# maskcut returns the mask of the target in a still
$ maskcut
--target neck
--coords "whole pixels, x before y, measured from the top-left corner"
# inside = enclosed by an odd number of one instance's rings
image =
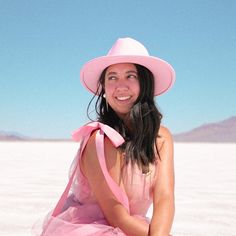
[[[125,117],[121,118],[123,122],[125,125],[125,126],[130,134],[131,133],[132,133],[133,128],[132,127],[131,121],[128,113],[127,115],[126,113]]]

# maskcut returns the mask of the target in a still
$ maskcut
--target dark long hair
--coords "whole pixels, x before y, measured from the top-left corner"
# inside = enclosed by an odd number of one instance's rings
[[[136,163],[140,166],[148,166],[149,163],[154,163],[156,158],[155,155],[157,153],[159,158],[160,158],[157,146],[156,145],[156,140],[160,126],[162,115],[157,108],[155,104],[154,97],[154,78],[152,73],[147,68],[137,64],[135,64],[137,69],[138,77],[140,85],[140,93],[134,105],[131,109],[128,115],[129,127],[127,127],[123,121],[118,116],[108,103],[106,105],[106,100],[103,96],[105,92],[104,88],[106,68],[102,73],[99,79],[98,84],[98,97],[96,101],[95,106],[98,121],[108,125],[118,131],[124,138],[125,142],[121,147],[125,153],[127,163],[130,159],[134,163]],[[92,99],[89,104],[87,110],[88,117],[89,106],[91,105]]]

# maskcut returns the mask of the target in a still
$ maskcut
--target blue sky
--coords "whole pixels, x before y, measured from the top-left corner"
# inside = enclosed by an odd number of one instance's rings
[[[152,55],[160,57],[168,61],[175,68],[177,77],[174,87],[167,93],[156,98],[157,102],[164,116],[163,123],[174,133],[185,131],[207,122],[212,122],[221,120],[236,114],[236,22],[235,18],[236,6],[236,1],[202,0],[173,1],[169,0],[161,1],[121,0],[117,1],[109,0],[92,1],[92,0],[77,1],[47,0],[16,0],[6,1],[0,0],[0,130],[18,132],[32,137],[57,138],[69,138],[72,131],[87,122],[86,107],[92,95],[83,89],[79,80],[79,72],[83,64],[94,57],[105,55],[118,37],[132,37],[143,43]]]

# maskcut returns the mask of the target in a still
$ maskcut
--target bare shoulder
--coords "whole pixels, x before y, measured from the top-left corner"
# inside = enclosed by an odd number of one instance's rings
[[[159,136],[164,139],[172,139],[172,135],[170,131],[167,127],[161,125],[159,131]]]
[[[95,171],[96,173],[101,170],[101,168],[98,159],[100,159],[101,157],[98,158],[97,154],[98,155],[96,147],[96,133],[99,131],[94,131],[96,132],[93,132],[88,141],[84,150],[81,163],[81,168],[84,175],[88,177],[89,173],[93,175],[94,175]],[[112,178],[118,183],[119,183],[121,173],[122,163],[120,154],[116,147],[112,144],[111,140],[106,136],[105,135],[104,142],[104,155],[106,166],[107,169]]]
[[[81,161],[81,169],[84,175],[85,174],[86,176],[85,165],[89,165],[96,161],[96,156],[95,158],[96,150],[96,142],[95,144],[96,131],[92,133],[87,142],[85,148],[83,152],[82,157],[80,163]],[[96,165],[92,165],[92,168],[96,167],[94,166]]]
[[[84,154],[88,156],[86,159],[91,159],[89,158],[95,159],[93,158],[97,159],[96,152],[96,133],[99,131],[94,131],[89,138],[85,148]],[[111,153],[112,151],[113,153],[117,150],[116,149],[111,142],[110,139],[105,136],[104,141],[104,146],[105,152]]]
[[[87,148],[89,152],[90,149],[90,151],[95,149],[96,147],[96,135],[98,131],[99,130],[97,130],[93,132],[89,138],[87,143],[86,146],[86,150]],[[104,142],[105,147],[109,148],[110,150],[113,146],[114,147],[111,142],[109,138],[106,136],[105,135]]]
[[[158,149],[161,150],[163,146],[168,146],[173,144],[173,139],[172,135],[170,131],[167,127],[161,125],[158,133],[157,142]]]

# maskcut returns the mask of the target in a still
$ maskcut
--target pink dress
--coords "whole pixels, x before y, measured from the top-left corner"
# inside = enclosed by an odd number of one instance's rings
[[[95,130],[100,130],[96,134],[95,142],[96,142],[97,153],[100,165],[107,183],[113,193],[119,202],[121,202],[131,215],[142,218],[147,221],[146,214],[152,202],[153,196],[153,187],[156,175],[156,165],[151,165],[149,173],[145,174],[144,175],[137,165],[132,167],[129,163],[122,170],[122,175],[125,188],[125,192],[116,184],[110,176],[106,168],[104,153],[104,135],[106,135],[116,147],[120,146],[124,141],[118,132],[106,125],[97,122],[93,122],[82,127],[73,134],[73,140],[80,142],[80,147],[77,155],[72,165],[70,180],[64,193],[54,210],[45,221],[42,231],[39,235],[42,236],[81,236],[104,235],[117,235],[122,236],[126,235],[118,228],[115,228],[109,225],[104,216],[102,211],[95,198],[86,178],[81,172],[78,164],[83,150],[91,134]],[[71,191],[68,197],[68,190]]]

